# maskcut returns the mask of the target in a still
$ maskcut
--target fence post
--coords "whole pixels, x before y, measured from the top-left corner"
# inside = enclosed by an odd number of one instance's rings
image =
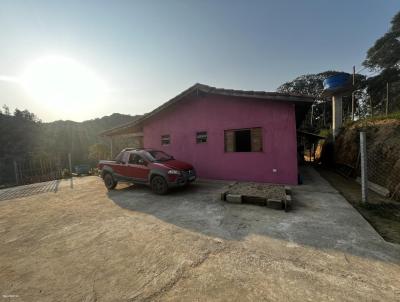
[[[18,168],[16,160],[12,161],[14,162],[14,168],[16,183],[16,185],[19,185],[19,179],[18,172]]]
[[[114,159],[113,158],[113,138],[111,135],[110,142],[110,160]]]
[[[372,96],[370,96],[370,107],[371,113],[370,111],[371,114],[371,118],[373,115],[373,107]]]
[[[71,188],[73,188],[73,179],[72,170],[72,166],[71,153],[68,153],[69,168],[71,176],[70,185]]]
[[[387,117],[388,114],[389,98],[389,82],[387,82],[386,89],[386,106],[385,111]]]
[[[40,161],[39,160],[40,164],[40,175],[41,173],[40,181],[45,181],[44,171],[43,166],[42,158],[39,159]]]
[[[362,131],[361,133],[360,131],[360,145],[361,165],[361,184],[362,202],[366,204],[368,197],[368,189],[367,168],[367,160],[366,139],[366,133]]]

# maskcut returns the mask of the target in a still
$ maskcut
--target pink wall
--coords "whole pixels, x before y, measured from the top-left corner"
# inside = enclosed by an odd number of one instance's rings
[[[200,178],[251,181],[292,184],[297,184],[297,158],[296,151],[297,147],[296,136],[295,109],[293,104],[285,102],[255,100],[250,98],[243,98],[207,95],[206,97],[193,97],[181,101],[145,122],[144,127],[144,147],[162,150],[172,155],[176,158],[193,164]],[[224,153],[224,130],[245,128],[262,127],[263,139],[263,152]],[[196,135],[197,131],[208,131],[208,143],[196,144]],[[165,134],[171,134],[171,145],[161,145],[161,136]],[[273,169],[277,170],[274,174]]]

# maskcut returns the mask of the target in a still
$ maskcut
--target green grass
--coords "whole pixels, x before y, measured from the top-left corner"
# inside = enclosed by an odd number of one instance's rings
[[[360,203],[355,206],[362,208],[369,211],[372,214],[384,218],[400,222],[400,217],[398,213],[399,213],[400,209],[400,205],[383,203],[382,202],[378,204],[365,203],[367,204]]]
[[[371,121],[375,121],[389,119],[395,119],[400,120],[400,111],[392,113],[391,113],[386,116],[387,115],[380,115],[366,118],[365,120]]]
[[[322,136],[327,137],[332,134],[332,133],[331,129],[326,128],[322,128],[321,130],[320,128],[319,135]]]
[[[377,121],[393,119],[398,120],[400,120],[400,111],[399,111],[388,114],[387,116],[383,114],[370,117],[363,118],[359,120],[355,121],[347,120],[343,123],[343,127],[346,128],[353,125],[365,124],[363,125],[370,123],[368,122],[373,122]]]
[[[371,117],[366,118],[359,121],[376,121],[388,119],[395,119],[400,120],[400,111],[396,112],[394,112],[387,115],[379,115]]]

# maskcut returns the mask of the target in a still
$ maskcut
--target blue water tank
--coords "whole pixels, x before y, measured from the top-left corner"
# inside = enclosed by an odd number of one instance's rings
[[[351,75],[347,73],[338,73],[338,74],[331,76],[327,78],[323,81],[323,86],[325,91],[333,91],[345,89],[349,88],[351,85]]]

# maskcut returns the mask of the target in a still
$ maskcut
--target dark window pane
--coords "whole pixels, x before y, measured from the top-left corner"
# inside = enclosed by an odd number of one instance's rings
[[[132,164],[138,165],[143,163],[143,160],[139,155],[135,154],[131,154],[129,158],[129,163]]]
[[[263,148],[262,135],[262,128],[259,127],[255,128],[246,129],[228,130],[224,130],[224,144],[225,152],[261,152]]]
[[[251,131],[249,130],[238,130],[240,131],[235,131],[235,140],[236,146],[235,151],[238,152],[251,152]]]
[[[116,156],[115,160],[117,163],[121,163],[123,160],[123,156],[125,152],[123,151],[122,151]]]
[[[146,154],[150,161],[167,161],[173,159],[173,157],[169,155],[164,152],[160,151],[148,151]]]

